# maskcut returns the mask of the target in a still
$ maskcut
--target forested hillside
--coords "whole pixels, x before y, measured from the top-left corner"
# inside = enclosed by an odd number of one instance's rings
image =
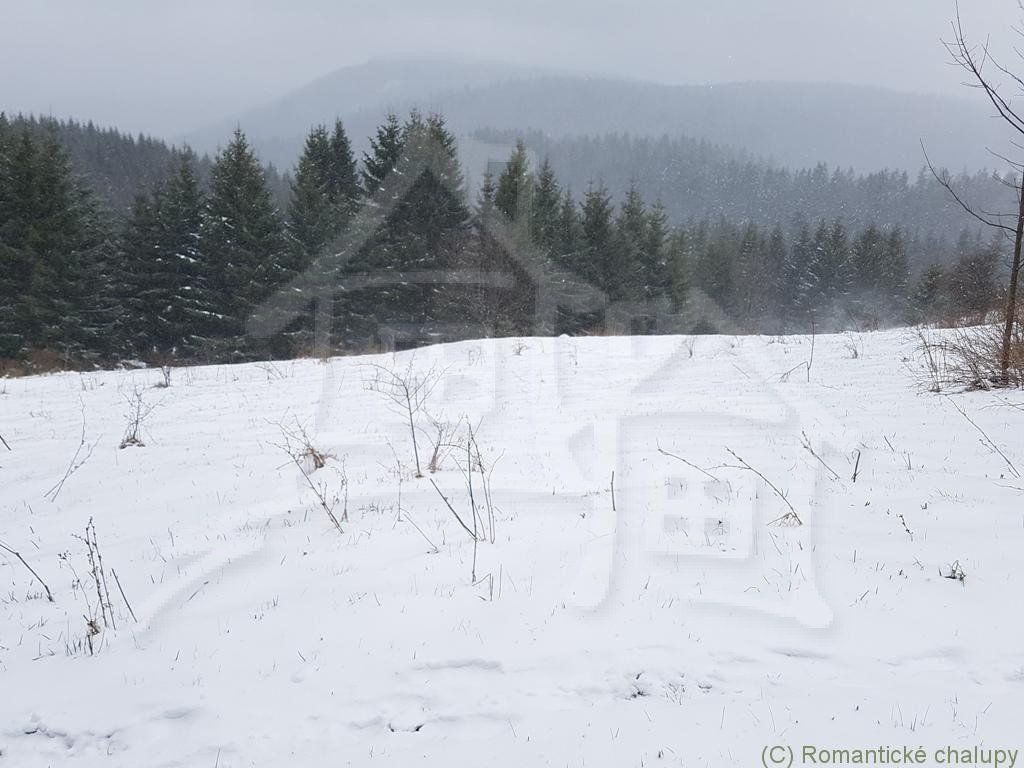
[[[83,178],[104,210],[119,217],[125,214],[138,194],[149,191],[167,177],[180,150],[157,138],[143,135],[134,136],[120,132],[115,128],[99,127],[92,123],[18,115],[9,120],[14,128],[26,127],[36,136],[44,139],[47,133],[55,135],[68,152],[72,169]],[[273,167],[268,166],[264,170],[275,199],[282,203],[287,200],[288,182]],[[208,181],[211,163],[210,156],[204,155],[196,158],[196,172],[203,185]]]
[[[963,211],[924,167],[914,173],[886,170],[865,174],[819,164],[811,168],[789,169],[759,159],[744,152],[688,137],[647,138],[622,134],[556,139],[531,131],[521,137],[535,159],[547,158],[563,184],[581,194],[594,183],[604,184],[617,204],[634,185],[647,200],[660,201],[670,222],[680,225],[710,216],[771,226],[778,223],[789,229],[799,216],[810,220],[839,218],[855,229],[873,224],[902,229],[911,242],[912,261],[919,267],[952,253],[951,246],[965,229],[975,233],[979,223]],[[953,181],[964,197],[986,211],[1014,211],[1016,193],[1005,177],[980,171],[958,174]],[[520,133],[489,130],[476,132],[473,138],[496,149],[514,145]],[[947,240],[936,253],[936,240]]]
[[[573,188],[550,162],[535,163],[521,142],[497,174],[485,174],[474,200],[469,198],[455,138],[442,116],[411,113],[403,121],[392,114],[372,135],[360,163],[342,122],[310,130],[284,208],[276,202],[272,179],[240,129],[209,162],[186,150],[164,153],[160,143],[133,143],[87,128],[0,120],[0,357],[10,365],[109,365],[128,360],[236,360],[284,357],[495,335],[836,330],[943,317],[982,316],[997,295],[1000,248],[965,230],[954,242],[920,236],[917,223],[884,216],[846,219],[843,206],[823,207],[810,192],[824,171],[778,175],[795,189],[807,190],[807,212],[795,206],[778,218],[724,213],[673,223],[665,203],[646,197],[637,183],[618,202],[600,181]],[[119,166],[101,151],[97,162],[126,190],[129,176],[142,187],[124,221],[110,214],[81,175],[63,138],[69,132],[93,152],[105,136],[112,148],[142,147],[153,163]],[[835,186],[864,193],[872,182],[839,176]],[[917,271],[910,265],[911,248],[928,258]],[[140,179],[147,173],[159,179],[146,187]]]

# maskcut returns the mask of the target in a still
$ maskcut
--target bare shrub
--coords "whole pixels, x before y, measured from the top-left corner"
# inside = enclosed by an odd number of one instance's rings
[[[126,396],[128,407],[128,423],[124,437],[119,445],[120,450],[129,447],[144,447],[145,443],[142,439],[142,429],[145,421],[152,413],[156,406],[145,402],[144,394],[139,388],[135,388],[130,396]]]
[[[1011,345],[1010,364],[1005,380],[1002,369],[1003,329],[995,325],[986,325],[955,328],[939,333],[930,333],[922,329],[918,330],[918,354],[923,364],[923,374],[930,392],[940,392],[950,388],[964,390],[986,390],[1007,386],[1024,387],[1024,332],[1019,322],[1015,327]]]
[[[339,487],[333,491],[326,480],[319,480],[315,482],[311,476],[316,471],[325,467],[329,459],[336,459],[332,454],[316,449],[303,427],[297,424],[293,430],[279,425],[285,442],[278,446],[289,458],[301,474],[305,483],[314,494],[319,506],[339,533],[343,533],[341,522],[348,522],[348,479],[342,462],[338,471]],[[340,504],[342,506],[340,518],[336,510]]]
[[[496,522],[495,507],[491,490],[491,476],[496,462],[486,465],[476,435],[476,431],[466,419],[466,431],[460,442],[459,451],[461,455],[457,462],[465,481],[469,514],[460,514],[453,503],[431,478],[431,484],[461,527],[471,538],[473,545],[473,552],[471,572],[471,581],[477,584],[478,547],[480,543],[489,541],[493,544],[496,540]]]
[[[379,393],[388,399],[396,410],[407,422],[411,435],[417,478],[423,477],[418,449],[416,418],[424,410],[430,395],[443,378],[445,372],[433,367],[421,374],[415,372],[411,360],[407,367],[401,371],[378,364],[368,364],[373,376],[365,382],[366,389]]]
[[[941,391],[946,378],[946,345],[923,328],[917,328],[917,335],[918,346],[916,350],[920,359],[919,368],[915,371],[921,384],[930,392],[937,393]]]
[[[168,365],[164,365],[160,367],[161,376],[162,376],[161,380],[154,385],[155,388],[165,389],[171,387],[172,373],[173,369]]]
[[[116,621],[114,616],[107,583],[107,578],[102,555],[98,542],[94,521],[90,518],[84,530],[84,536],[75,536],[86,545],[89,571],[97,597],[96,605],[105,628],[116,628]]]
[[[435,473],[440,469],[444,461],[456,446],[455,439],[461,423],[461,419],[455,422],[447,421],[433,417],[428,414],[427,419],[429,426],[427,433],[432,449],[430,459],[427,465],[428,472]]]
[[[961,566],[959,560],[956,560],[945,573],[940,570],[940,574],[943,578],[960,582],[961,584],[965,584],[966,578],[966,574]]]
[[[859,336],[849,333],[844,334],[843,347],[849,359],[859,359],[863,353],[863,341]]]
[[[283,425],[278,425],[284,438],[283,450],[295,461],[301,462],[306,471],[311,473],[324,468],[330,459],[337,459],[334,454],[317,448],[308,434],[304,426],[296,422],[294,426],[290,428]]]

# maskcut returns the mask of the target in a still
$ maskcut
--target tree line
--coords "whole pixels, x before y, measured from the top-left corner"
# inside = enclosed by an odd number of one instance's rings
[[[646,202],[635,184],[617,205],[605,185],[591,182],[578,200],[547,159],[532,169],[526,146],[520,142],[497,173],[486,173],[475,200],[468,201],[455,138],[441,116],[412,113],[403,120],[391,114],[372,136],[359,162],[341,122],[311,129],[289,185],[286,205],[278,205],[272,179],[240,129],[207,165],[187,149],[171,153],[166,174],[136,196],[126,217],[110,216],[75,170],[57,131],[0,119],[0,360],[54,359],[65,365],[177,360],[227,361],[311,354],[318,332],[329,326],[331,350],[360,350],[380,343],[382,328],[412,344],[494,334],[603,332],[616,308],[635,318],[631,332],[722,331],[721,318],[729,318],[729,330],[770,333],[888,324],[982,311],[994,297],[999,249],[965,233],[953,267],[934,265],[912,277],[903,228],[870,224],[851,228],[841,218],[765,223],[717,216],[673,227],[664,202]],[[252,334],[249,321],[282,294],[292,307],[268,335]],[[537,292],[552,289],[561,304],[556,319],[538,324]],[[569,296],[568,283],[587,285],[602,297],[582,305]],[[716,321],[695,313],[697,294],[717,307]],[[500,273],[512,277],[505,283],[485,277]]]
[[[916,173],[885,169],[863,174],[822,164],[800,169],[783,168],[745,153],[688,137],[653,138],[623,134],[616,135],[552,137],[529,131],[521,138],[534,156],[549,159],[560,179],[569,187],[584,190],[591,179],[600,178],[618,203],[634,185],[647,199],[663,201],[669,221],[680,224],[709,217],[752,222],[768,226],[781,223],[789,230],[792,220],[802,217],[812,221],[841,217],[851,230],[873,225],[903,229],[912,270],[917,272],[935,262],[949,264],[958,258],[959,237],[965,229],[973,236],[979,229],[978,222],[959,208],[925,166]],[[956,173],[952,179],[963,195],[985,210],[1011,210],[1015,204],[1014,179],[1010,175],[981,171]],[[512,146],[517,134],[507,131],[479,130],[473,137],[488,146]]]

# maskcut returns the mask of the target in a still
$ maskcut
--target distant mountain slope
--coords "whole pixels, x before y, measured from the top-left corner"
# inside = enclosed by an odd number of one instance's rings
[[[453,128],[464,135],[481,128],[540,130],[554,137],[623,131],[642,136],[685,135],[740,148],[788,167],[810,167],[819,162],[866,171],[888,168],[917,170],[922,164],[921,140],[938,162],[951,167],[975,169],[996,164],[986,147],[1002,147],[1001,133],[981,102],[937,96],[909,94],[871,87],[836,84],[759,82],[698,86],[674,86],[598,77],[543,73],[496,63],[413,59],[375,62],[336,71],[276,101],[185,137],[197,150],[212,151],[236,123],[251,135],[266,159],[283,168],[291,167],[309,125],[342,116],[358,146],[388,109],[404,110],[414,105],[444,112]]]
[[[537,132],[476,131],[471,145],[476,156],[503,157],[518,137],[525,141],[535,167],[543,157],[549,160],[561,184],[571,189],[578,200],[592,184],[603,184],[616,202],[622,200],[630,186],[635,186],[647,201],[661,201],[670,220],[679,223],[706,218],[788,225],[801,218],[811,222],[839,218],[855,229],[873,224],[899,227],[912,236],[926,239],[929,234],[954,243],[963,230],[976,231],[979,227],[928,172],[883,171],[861,174],[820,164],[800,170],[786,169],[738,151],[690,138],[649,138],[617,134],[551,139]],[[988,173],[956,174],[955,184],[961,194],[982,210],[1013,211],[1016,206],[1014,189]],[[912,250],[923,266],[936,258],[924,240]]]
[[[125,133],[115,128],[97,126],[92,121],[63,120],[16,115],[11,120],[15,127],[26,126],[35,133],[53,132],[67,149],[75,171],[81,176],[102,207],[117,218],[126,213],[137,195],[150,192],[165,178],[179,149],[155,137]],[[273,166],[266,169],[267,182],[279,206],[286,205],[289,193],[288,181]],[[209,173],[212,158],[204,153],[197,160],[199,177],[205,185]]]
[[[396,58],[376,60],[332,72],[267,104],[197,129],[181,138],[195,148],[211,152],[225,141],[238,124],[255,140],[267,160],[287,169],[293,164],[305,135],[312,124],[333,122],[338,115],[350,120],[358,115],[360,129],[348,131],[356,144],[362,143],[388,109],[404,111],[414,104],[432,105],[435,98],[449,97],[464,89],[478,89],[541,72],[499,62],[452,60],[429,58],[414,60]]]

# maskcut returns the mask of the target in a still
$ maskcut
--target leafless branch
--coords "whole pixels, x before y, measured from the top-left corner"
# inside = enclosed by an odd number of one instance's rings
[[[946,170],[939,171],[933,164],[922,141],[921,145],[927,166],[935,179],[964,211],[977,220],[987,226],[1010,233],[1015,234],[1015,228],[1006,225],[985,216],[966,203],[958,194]]]
[[[128,610],[133,620],[138,623],[137,618],[126,596],[115,570],[112,569],[112,575]]]
[[[659,444],[657,447],[658,452],[663,455],[674,459],[696,470],[711,479],[716,481],[719,479],[705,469],[682,457],[662,449]]]
[[[1001,118],[1015,131],[1024,135],[1024,120],[1014,109],[1008,100],[1001,95],[997,84],[992,83],[984,73],[985,66],[988,62],[1001,71],[1005,69],[992,58],[987,40],[980,48],[980,56],[977,48],[969,43],[963,25],[958,2],[954,19],[951,23],[954,40],[943,42],[954,63],[965,70],[973,81],[965,84],[983,91]],[[1016,82],[1020,82],[1019,78],[1011,76]]]
[[[329,500],[326,485],[316,486],[303,464],[303,457],[289,452],[286,448],[282,448],[287,454],[293,464],[297,467],[306,483],[318,500],[319,506],[323,509],[329,520],[339,533],[344,533],[341,524],[335,513],[334,508],[337,503],[337,499]],[[343,477],[343,486],[347,486],[347,480]]]
[[[801,444],[831,475],[833,480],[838,480],[839,476],[815,451],[812,446],[810,440],[805,431],[801,431]]]
[[[465,522],[455,509],[449,500],[440,489],[432,478],[430,482],[460,525],[466,532],[469,536],[476,540],[477,535]]]
[[[374,377],[366,382],[366,388],[379,393],[389,399],[406,421],[411,433],[417,477],[423,477],[418,452],[416,417],[425,407],[430,395],[443,378],[445,371],[439,371],[434,366],[422,375],[414,373],[412,360],[403,372],[378,364],[366,364],[374,373]]]
[[[792,504],[783,492],[762,473],[753,467],[727,446],[725,450],[738,461],[740,465],[731,467],[745,470],[751,472],[761,478],[776,495],[783,501],[790,511],[786,514],[779,518],[770,522],[769,525],[780,522],[798,525],[803,525],[803,521]]]
[[[956,401],[946,396],[960,414],[980,433],[982,437],[981,441],[987,447],[1002,458],[1015,478],[1020,478],[1020,473],[1014,464],[1006,455],[1003,451],[989,436],[967,413]]]
[[[46,583],[20,553],[16,551],[2,541],[0,541],[0,549],[6,552],[19,560],[22,564],[43,587],[46,593],[47,598],[52,604],[55,600],[50,589]]]
[[[98,439],[90,445],[86,446],[86,423],[84,403],[82,405],[82,423],[80,441],[74,454],[61,480],[51,488],[44,494],[44,498],[49,498],[51,502],[55,502],[66,481],[80,468],[88,461],[98,443]],[[78,460],[84,449],[86,451],[85,456]]]

